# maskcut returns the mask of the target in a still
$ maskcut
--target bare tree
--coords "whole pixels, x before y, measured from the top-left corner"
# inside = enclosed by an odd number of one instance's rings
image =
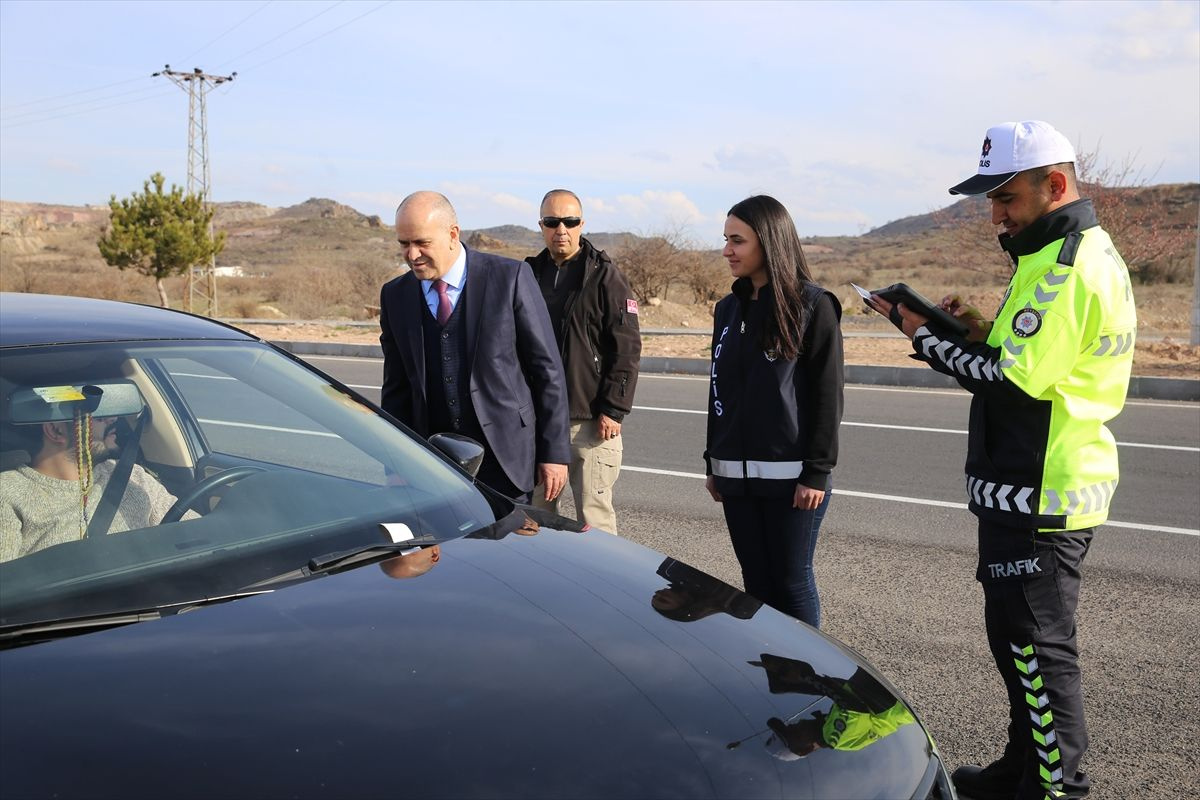
[[[1149,179],[1130,156],[1118,164],[1101,164],[1098,150],[1077,153],[1076,173],[1081,195],[1093,201],[1100,224],[1109,233],[1135,279],[1144,283],[1186,281],[1190,270],[1189,257],[1196,233],[1195,206],[1200,187],[1191,187],[1193,196],[1190,200],[1171,188],[1149,185]],[[933,214],[934,226],[945,230],[953,251],[953,266],[982,273],[1003,281],[1011,274],[1012,262],[997,244],[997,228],[990,223],[990,212],[985,197],[969,197]],[[1192,208],[1189,213],[1179,205]]]
[[[684,253],[683,272],[683,280],[691,290],[693,302],[699,304],[711,304],[729,293],[732,281],[729,269],[718,251],[689,250]]]
[[[1078,154],[1076,165],[1081,194],[1092,199],[1101,225],[1110,235],[1135,279],[1145,283],[1186,281],[1190,268],[1188,256],[1195,238],[1195,213],[1183,221],[1172,211],[1180,196],[1165,187],[1151,186],[1148,178],[1131,156],[1118,163],[1100,164],[1098,150]]]
[[[618,266],[627,279],[634,294],[640,302],[646,302],[653,298],[663,298],[670,286],[681,278],[686,260],[683,247],[686,242],[680,226],[646,236],[632,237],[623,245],[614,249],[614,258]]]

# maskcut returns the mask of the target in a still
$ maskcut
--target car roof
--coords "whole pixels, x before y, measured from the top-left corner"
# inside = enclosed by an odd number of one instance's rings
[[[89,298],[20,293],[0,293],[0,347],[86,342],[194,339],[255,340],[252,336],[222,323],[184,312],[137,304]]]

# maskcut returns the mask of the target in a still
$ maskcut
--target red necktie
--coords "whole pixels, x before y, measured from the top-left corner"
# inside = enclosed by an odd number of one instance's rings
[[[437,279],[433,281],[433,285],[439,296],[438,300],[437,321],[439,325],[445,325],[452,313],[452,307],[450,299],[447,292],[447,284],[441,279]]]

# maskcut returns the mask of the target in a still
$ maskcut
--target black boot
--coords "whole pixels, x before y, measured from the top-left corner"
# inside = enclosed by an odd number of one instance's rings
[[[1022,773],[1022,766],[1019,759],[1007,755],[985,767],[971,765],[958,767],[951,775],[951,779],[957,791],[963,795],[964,800],[1012,800],[1016,796]]]

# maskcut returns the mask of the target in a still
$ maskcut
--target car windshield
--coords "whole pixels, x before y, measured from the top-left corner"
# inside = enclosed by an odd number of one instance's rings
[[[262,343],[246,341],[183,342],[175,341],[9,348],[0,357],[0,626],[156,608],[238,594],[331,553],[407,540],[442,541],[491,525],[505,509],[490,504],[460,469],[319,373]]]

